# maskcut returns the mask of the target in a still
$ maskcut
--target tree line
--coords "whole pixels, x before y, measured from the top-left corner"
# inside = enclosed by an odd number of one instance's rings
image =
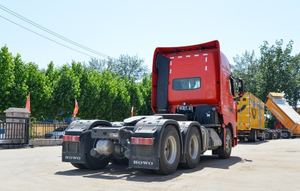
[[[49,63],[46,69],[39,69],[37,64],[31,62],[27,63],[23,62],[20,54],[13,56],[8,50],[8,46],[3,46],[0,52],[0,79],[1,83],[0,94],[0,115],[4,115],[3,111],[11,107],[17,107],[24,108],[29,91],[30,93],[31,116],[37,120],[61,120],[72,116],[74,108],[74,102],[76,97],[79,107],[78,117],[86,119],[100,119],[112,121],[119,121],[130,116],[131,107],[134,106],[134,115],[147,114],[153,114],[151,107],[151,77],[143,64],[143,61],[136,56],[121,55],[119,59],[100,60],[92,60],[87,64],[73,61],[71,64],[65,64],[59,68],[55,68],[53,62]],[[133,72],[131,65],[135,67]],[[102,65],[97,65],[98,61]],[[121,71],[119,66],[123,66]]]
[[[244,87],[246,92],[250,92],[260,99],[265,102],[267,98],[268,92],[279,92],[284,94],[286,98],[290,105],[296,108],[300,98],[300,53],[293,55],[292,56],[293,42],[291,39],[286,46],[287,47],[283,47],[283,40],[277,40],[274,45],[270,45],[266,40],[260,47],[260,55],[256,58],[254,51],[247,51],[241,56],[237,55],[234,59],[235,64],[232,65],[232,69],[233,75],[240,77],[244,80]]]

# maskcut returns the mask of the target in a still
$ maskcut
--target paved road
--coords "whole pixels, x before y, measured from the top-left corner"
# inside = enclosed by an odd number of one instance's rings
[[[153,174],[151,175],[146,175],[136,170],[126,168],[126,166],[110,164],[105,170],[100,171],[78,170],[74,168],[68,163],[61,162],[61,146],[29,148],[21,149],[6,149],[0,150],[0,190],[20,190],[24,191],[41,190],[80,190],[84,191],[101,190],[178,190],[223,190],[234,191],[236,190],[267,191],[265,190],[280,191],[286,190],[291,191],[300,191],[300,139],[293,139],[289,140],[276,140],[257,143],[241,143],[233,150],[232,157],[226,160],[219,159],[208,154],[201,157],[201,161],[196,169],[188,170],[179,168],[174,175],[165,176]]]

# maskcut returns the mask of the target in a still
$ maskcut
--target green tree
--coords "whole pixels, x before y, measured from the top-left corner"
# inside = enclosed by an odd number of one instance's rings
[[[115,79],[115,75],[112,73],[107,71],[103,71],[101,75],[100,85],[101,89],[100,96],[98,97],[102,100],[99,103],[99,113],[98,117],[101,119],[111,120],[117,117],[112,117],[113,113],[114,106],[114,102],[118,94],[118,89],[117,91],[118,86],[120,86],[123,84],[117,84]]]
[[[285,96],[289,103],[289,104],[295,108],[297,108],[297,105],[300,99],[300,54],[295,55],[297,56],[293,56],[287,66],[287,68],[285,72],[285,76],[287,76],[285,80],[287,85],[285,86],[284,87]]]
[[[126,76],[124,79],[125,85],[126,83],[126,88],[129,94],[130,100],[130,105],[133,106],[134,106],[134,115],[138,114],[141,107],[144,103],[143,97],[141,93],[138,85],[134,79],[133,77],[130,81]],[[128,113],[130,114],[129,110]]]
[[[9,47],[5,46],[1,48],[0,53],[0,79],[1,83],[0,94],[0,114],[2,113],[3,115],[3,111],[7,109],[13,105],[10,94],[12,92],[10,92],[13,86],[14,82],[14,77],[15,79],[14,73],[14,69],[13,56],[8,52],[8,48]]]
[[[294,85],[288,82],[295,77],[290,75],[291,73],[289,65],[290,65],[293,58],[291,54],[292,50],[293,41],[290,41],[285,48],[282,47],[283,43],[283,39],[275,42],[275,45],[269,46],[269,43],[265,41],[263,45],[260,48],[261,57],[259,58],[260,67],[261,82],[260,86],[261,90],[259,95],[262,100],[266,99],[269,92],[284,92],[288,97],[293,95],[288,95],[290,87]]]
[[[59,73],[59,71],[58,70],[54,68],[54,66],[53,62],[50,62],[48,65],[46,70],[44,71],[43,71],[46,78],[46,87],[45,91],[44,102],[43,107],[44,105],[44,110],[42,116],[43,119],[49,119],[53,120],[56,119],[56,114],[55,110],[56,110],[52,105],[54,102],[53,92],[54,90],[54,86],[56,83]]]
[[[133,56],[125,55],[120,55],[119,59],[110,58],[107,60],[100,60],[92,59],[89,63],[89,68],[92,69],[96,70],[100,72],[103,70],[106,70],[114,73],[119,76],[120,76],[124,79],[126,75],[129,79],[136,78],[134,79],[138,80],[149,74],[149,72],[147,68],[148,67],[144,65],[144,60],[139,58],[138,57],[137,55]]]
[[[113,92],[115,96],[113,100],[112,101],[112,109],[110,115],[110,120],[113,121],[124,121],[122,120],[130,116],[130,110],[131,106],[130,101],[130,95],[126,88],[125,81],[120,78],[120,76],[118,76],[112,81],[114,89]]]
[[[82,118],[89,119],[96,119],[100,116],[101,110],[102,109],[101,105],[106,103],[102,103],[103,100],[100,95],[101,95],[101,90],[102,92],[100,85],[101,80],[101,76],[98,72],[94,71],[92,71],[88,72],[87,68],[84,68],[81,77],[80,81],[80,85],[81,93],[79,98],[78,99],[79,109],[78,116]]]
[[[37,119],[41,119],[43,117],[41,117],[44,112],[45,108],[44,109],[45,104],[44,103],[45,99],[46,83],[46,77],[43,72],[38,71],[38,67],[35,63],[29,62],[24,65],[27,77],[26,82],[28,89],[27,91],[30,92],[30,96],[31,116]]]
[[[63,120],[61,119],[72,116],[74,108],[74,99],[80,96],[80,85],[78,77],[73,73],[71,68],[66,65],[63,65],[60,69],[57,76],[57,79],[53,85],[53,101],[51,105],[53,109],[52,108],[52,112],[56,119]]]
[[[260,89],[258,88],[261,79],[260,78],[259,67],[259,63],[255,55],[254,51],[250,52],[246,51],[245,52],[242,56],[237,55],[237,56],[233,58],[235,65],[232,65],[232,71],[234,76],[237,77],[242,78],[245,83],[244,84],[244,88],[246,92],[250,92],[255,95],[259,94]]]
[[[18,55],[13,59],[14,69],[14,76],[15,76],[13,85],[10,91],[11,92],[10,97],[11,102],[17,107],[24,108],[25,106],[27,96],[28,92],[28,87],[26,83],[26,82],[28,78],[29,77],[24,64],[21,58],[21,56],[20,54],[16,54]]]
[[[106,60],[104,59],[99,59],[91,58],[90,62],[89,60],[89,64],[88,66],[89,70],[99,71],[97,72],[101,73],[102,70],[107,70],[107,69],[109,62],[111,63],[113,59]]]
[[[151,107],[151,100],[152,80],[152,75],[148,75],[147,77],[146,75],[138,85],[138,87],[141,93],[143,100],[142,104],[139,109],[138,112],[139,115],[152,115],[154,113]]]

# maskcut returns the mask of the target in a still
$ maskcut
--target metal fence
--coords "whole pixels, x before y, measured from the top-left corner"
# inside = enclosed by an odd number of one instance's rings
[[[29,118],[19,117],[4,117],[0,116],[0,145],[15,145],[28,144],[29,140]]]
[[[65,130],[68,126],[70,124],[64,123],[57,123],[59,124],[52,123],[48,123],[34,122],[30,124],[30,129],[29,138],[32,139],[45,139],[43,138],[50,139],[61,139],[65,132]]]

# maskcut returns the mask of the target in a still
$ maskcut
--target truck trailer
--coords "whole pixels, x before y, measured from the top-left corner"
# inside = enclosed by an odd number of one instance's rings
[[[238,114],[237,121],[237,125],[238,137],[240,141],[243,141],[247,139],[248,141],[255,142],[258,140],[264,140],[265,138],[265,118],[264,113],[265,107],[263,102],[252,94],[248,92],[246,92],[243,97],[239,98],[238,99],[237,104]]]
[[[266,106],[277,119],[277,120],[285,127],[281,129],[282,138],[284,138],[299,137],[300,133],[300,115],[288,104],[284,98],[284,95],[281,93],[270,92],[268,95],[268,100],[267,98]]]
[[[103,120],[80,120],[72,122],[69,126],[63,139],[62,154],[62,161],[69,162],[77,168],[102,169],[106,167],[112,159],[127,160],[129,167],[139,169],[145,173],[171,174],[175,172],[179,164],[186,168],[195,168],[199,162],[201,154],[209,150],[220,158],[225,159],[230,158],[232,147],[237,146],[237,130],[236,126],[237,114],[235,87],[237,87],[239,96],[243,96],[243,85],[242,80],[232,76],[228,60],[220,50],[220,46],[218,40],[190,46],[155,48],[152,69],[152,81],[151,106],[155,114],[150,116],[135,116],[125,119],[121,122],[111,122]]]

